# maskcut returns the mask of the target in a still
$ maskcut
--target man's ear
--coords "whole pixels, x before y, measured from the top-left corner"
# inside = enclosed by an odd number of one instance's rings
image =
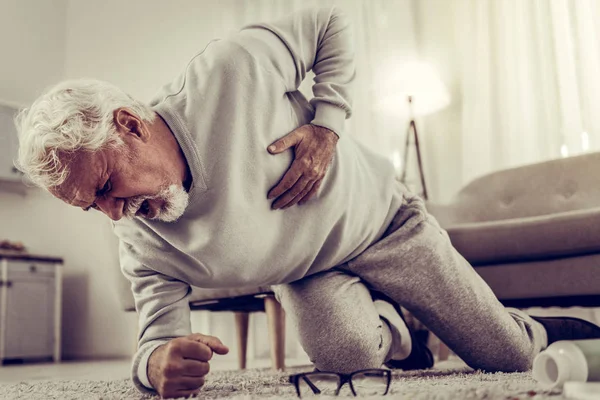
[[[114,122],[118,133],[125,139],[127,135],[133,135],[145,142],[149,139],[149,131],[144,121],[128,109],[123,107],[115,110],[114,113]]]

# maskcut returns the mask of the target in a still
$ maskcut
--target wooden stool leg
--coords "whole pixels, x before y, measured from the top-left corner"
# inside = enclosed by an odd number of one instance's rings
[[[429,337],[427,345],[429,347],[433,354],[437,355],[436,362],[443,361],[447,360],[449,358],[450,350],[436,335],[429,331]]]
[[[440,341],[439,345],[438,354],[438,361],[444,361],[448,359],[450,351],[448,347],[442,342]]]
[[[235,312],[235,318],[237,330],[238,351],[238,355],[239,369],[246,369],[247,353],[248,334],[249,318],[250,312]]]
[[[285,312],[274,296],[268,296],[264,298],[265,305],[265,309],[267,316],[267,320],[269,328],[269,334],[271,346],[271,359],[273,368],[277,370],[285,370]]]
[[[139,341],[138,340],[138,335],[136,330],[136,334],[134,338],[134,349],[133,354],[135,354],[138,350],[139,349],[138,345]]]

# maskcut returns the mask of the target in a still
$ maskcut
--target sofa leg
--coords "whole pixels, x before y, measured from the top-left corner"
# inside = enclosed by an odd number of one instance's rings
[[[238,357],[239,369],[246,369],[247,355],[248,332],[249,320],[250,312],[235,312],[235,318],[237,331],[238,353]]]
[[[271,357],[272,365],[275,370],[285,370],[285,313],[279,302],[275,298],[274,296],[267,296],[264,299],[270,338],[271,350]]]

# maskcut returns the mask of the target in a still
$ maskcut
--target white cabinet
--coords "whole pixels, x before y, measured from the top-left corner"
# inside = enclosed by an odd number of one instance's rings
[[[0,103],[0,181],[19,182],[21,181],[21,174],[14,166],[13,161],[17,158],[18,144],[18,139],[15,125],[14,124],[14,118],[18,111],[17,108]]]
[[[24,259],[0,259],[0,361],[15,360],[40,359],[48,358],[56,361],[60,361],[60,321],[61,259],[48,259],[42,260],[29,257]]]

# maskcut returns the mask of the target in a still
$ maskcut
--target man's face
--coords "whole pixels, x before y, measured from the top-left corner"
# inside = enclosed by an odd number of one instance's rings
[[[140,139],[139,135],[122,134],[124,145],[117,149],[110,148],[95,152],[81,151],[63,158],[71,170],[64,183],[50,189],[51,193],[67,203],[85,210],[92,208],[97,209],[116,221],[123,217],[130,218],[137,216],[169,222],[177,219],[183,214],[188,203],[188,195],[183,187],[181,176],[177,174],[176,162],[160,144],[154,141]]]

